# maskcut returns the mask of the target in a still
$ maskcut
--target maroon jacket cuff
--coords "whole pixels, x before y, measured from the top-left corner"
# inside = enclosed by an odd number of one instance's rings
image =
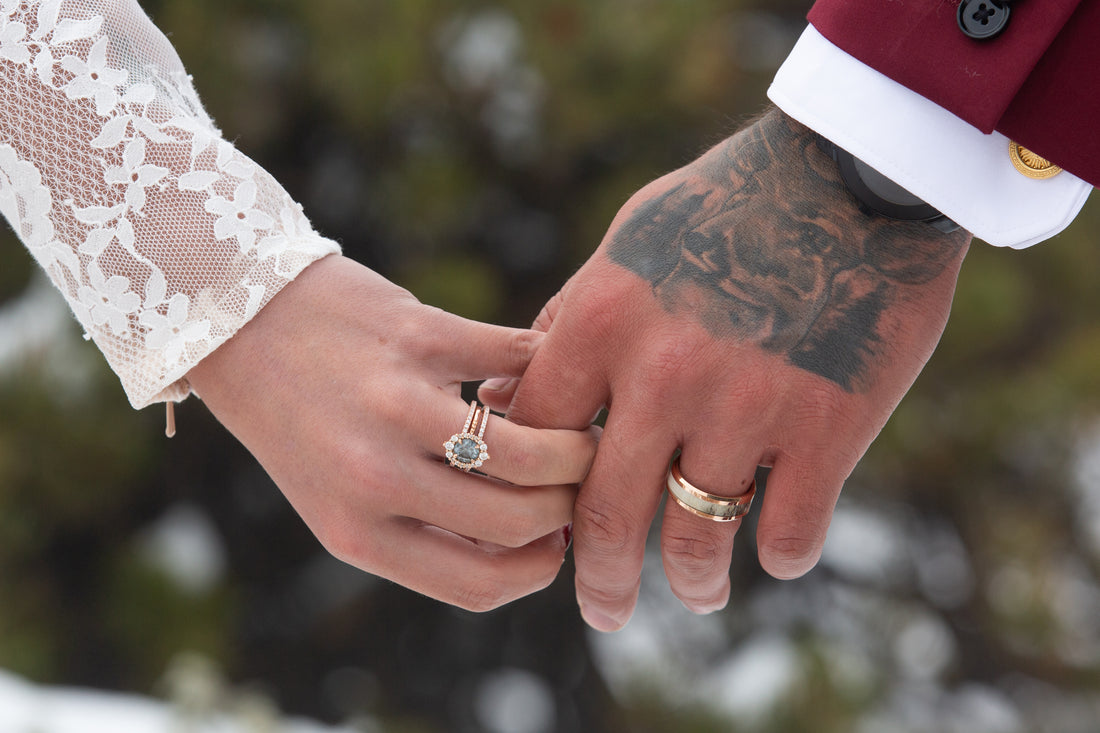
[[[999,131],[1097,186],[1100,181],[1100,146],[1090,122],[1100,118],[1100,0],[1019,0],[1011,4],[1011,16],[1002,33],[984,40],[971,39],[957,27],[958,0],[912,0],[903,3],[878,0],[817,0],[809,15],[810,22],[828,40],[857,59],[948,110],[984,132]]]

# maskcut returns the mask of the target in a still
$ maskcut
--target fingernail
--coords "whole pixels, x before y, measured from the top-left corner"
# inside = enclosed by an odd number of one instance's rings
[[[573,533],[572,530],[573,526],[571,523],[563,527],[562,532],[565,543],[565,548],[567,549],[571,546]]]
[[[589,625],[597,630],[604,632],[615,632],[622,628],[622,624],[616,621],[599,611],[581,604],[580,609],[582,616]]]
[[[709,604],[690,604],[683,602],[685,609],[696,615],[708,615],[720,611],[725,608],[725,602],[719,605]]]
[[[481,385],[481,389],[498,392],[504,390],[514,379],[507,377],[499,377],[485,380]]]

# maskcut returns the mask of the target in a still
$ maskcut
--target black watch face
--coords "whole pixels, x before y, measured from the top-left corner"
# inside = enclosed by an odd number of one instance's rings
[[[924,206],[925,202],[876,170],[871,167],[861,160],[853,157],[853,161],[858,174],[865,184],[879,197],[889,202],[902,206]]]
[[[834,152],[842,179],[852,193],[867,209],[893,219],[912,221],[927,221],[941,216],[937,210],[851,154],[837,147]]]

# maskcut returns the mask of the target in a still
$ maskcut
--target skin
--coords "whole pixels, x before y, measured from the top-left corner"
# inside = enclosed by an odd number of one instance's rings
[[[476,323],[419,303],[412,295],[352,260],[332,255],[310,266],[236,335],[190,371],[189,381],[211,411],[256,457],[323,545],[338,559],[432,597],[467,609],[485,611],[545,587],[558,573],[570,538],[568,530],[577,484],[585,476],[595,452],[597,429],[537,430],[491,416],[484,435],[491,456],[482,469],[489,477],[464,473],[443,463],[443,442],[461,429],[469,407],[460,396],[461,381],[521,375],[544,338],[541,333]]]
[[[496,379],[482,386],[480,396],[523,425],[583,428],[603,405],[610,410],[595,462],[578,495],[574,516],[577,597],[584,617],[595,628],[609,632],[627,623],[637,600],[646,536],[660,508],[668,462],[680,449],[682,473],[693,484],[715,494],[735,497],[748,489],[758,466],[771,466],[756,535],[760,562],[776,578],[793,578],[810,570],[819,558],[836,500],[847,477],[929,358],[942,333],[970,235],[962,231],[946,235],[923,223],[901,222],[863,213],[838,177],[835,163],[819,148],[817,135],[774,109],[692,163],[644,187],[621,208],[599,249],[546,307],[535,323],[548,337],[521,380]],[[721,524],[695,517],[670,501],[665,504],[661,533],[662,560],[672,589],[689,609],[703,614],[725,607],[730,595],[729,567],[738,521]]]

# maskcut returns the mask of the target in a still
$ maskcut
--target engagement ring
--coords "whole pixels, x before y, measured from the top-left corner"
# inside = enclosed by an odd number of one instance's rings
[[[445,456],[450,465],[466,472],[482,466],[489,458],[488,448],[483,439],[487,422],[490,412],[488,407],[481,407],[476,400],[472,402],[461,432],[451,436],[444,444]]]

